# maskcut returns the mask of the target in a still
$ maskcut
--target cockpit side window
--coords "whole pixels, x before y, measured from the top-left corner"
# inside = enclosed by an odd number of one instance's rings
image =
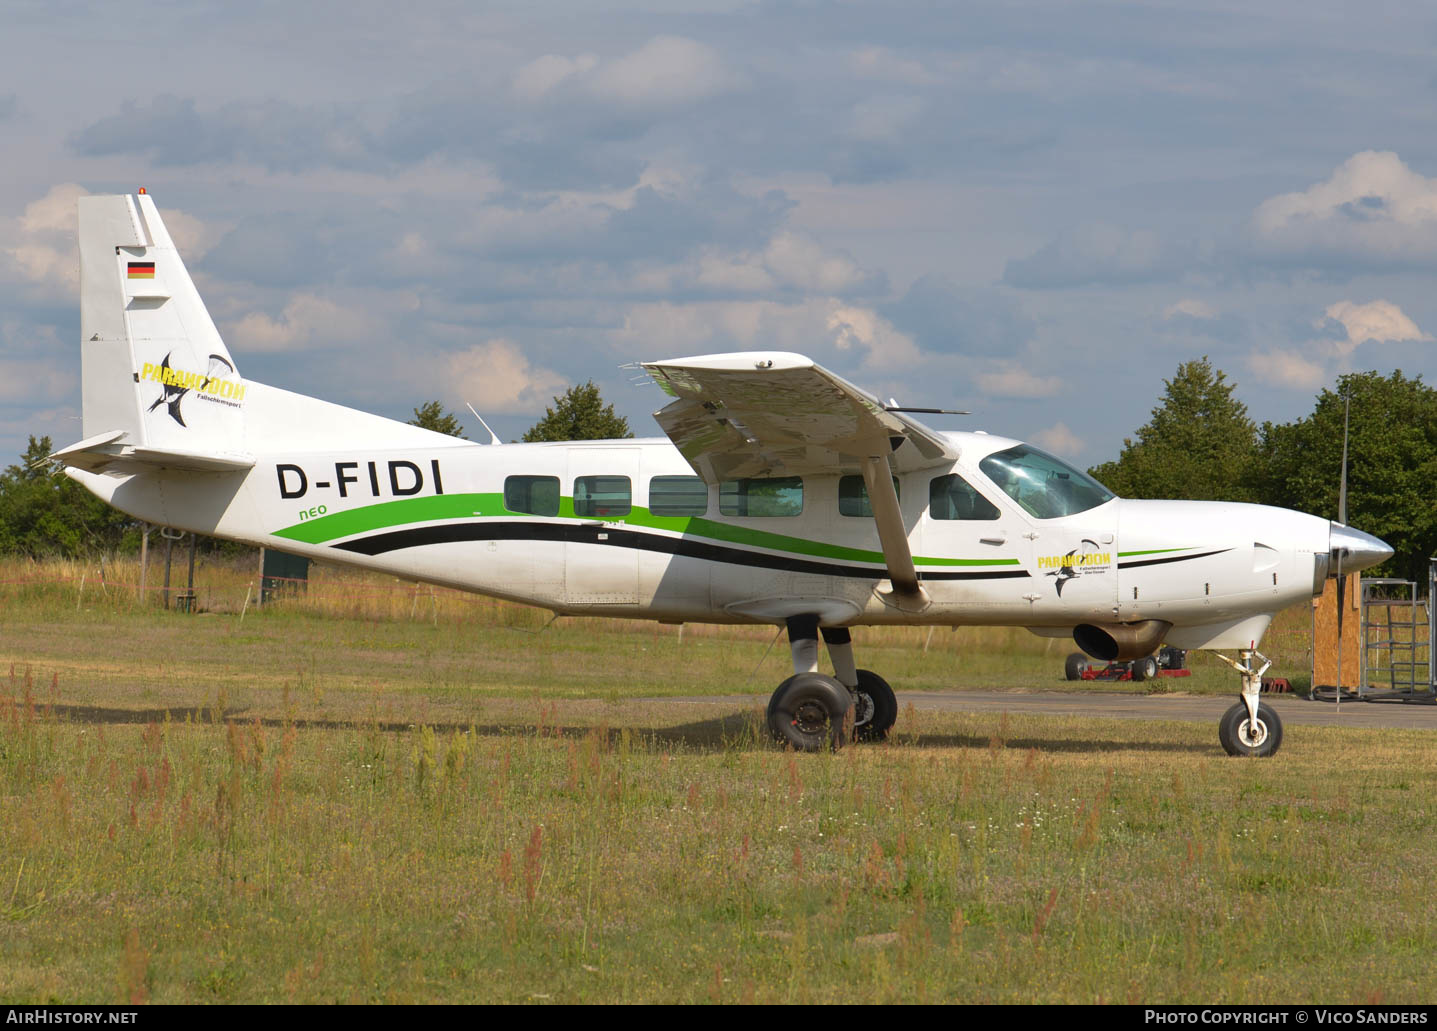
[[[934,477],[930,482],[929,515],[933,520],[995,520],[1000,518],[1000,511],[961,477],[955,473]]]
[[[982,472],[1029,514],[1040,520],[1073,515],[1092,509],[1113,499],[1115,495],[1089,476],[1054,457],[1027,444],[1020,445],[989,455],[978,464]]]

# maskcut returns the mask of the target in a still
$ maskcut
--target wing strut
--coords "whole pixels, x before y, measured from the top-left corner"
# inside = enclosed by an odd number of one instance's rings
[[[925,607],[929,599],[919,582],[900,508],[888,456],[870,456],[863,460],[862,470],[890,580],[893,586],[894,601],[904,608],[914,604]]]

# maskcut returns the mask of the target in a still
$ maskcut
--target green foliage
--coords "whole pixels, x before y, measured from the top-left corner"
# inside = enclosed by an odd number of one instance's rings
[[[1234,385],[1205,358],[1180,364],[1174,377],[1166,382],[1164,395],[1148,423],[1138,431],[1137,440],[1126,439],[1119,460],[1094,467],[1089,473],[1120,496],[1135,498],[1247,501],[1257,500],[1246,480],[1257,449],[1256,429],[1244,405],[1233,396]]]
[[[1434,503],[1434,487],[1437,483],[1437,390],[1423,383],[1420,376],[1409,379],[1400,370],[1385,378],[1374,371],[1341,376],[1337,391],[1322,390],[1311,416],[1283,425],[1264,423],[1252,481],[1263,502],[1337,519],[1343,436],[1344,397],[1351,397],[1348,485],[1348,521],[1353,527],[1380,537],[1395,549],[1393,560],[1364,575],[1399,575],[1407,579],[1425,580],[1428,556],[1437,550],[1437,507]]]
[[[414,409],[414,419],[408,420],[408,424],[463,439],[468,439],[462,431],[464,427],[453,413],[445,412],[439,400],[434,400]]]
[[[558,441],[631,438],[633,434],[625,418],[615,415],[612,404],[604,404],[596,385],[591,380],[583,385],[571,387],[562,397],[555,397],[553,406],[546,409],[544,417],[522,436],[524,442],[554,442]]]
[[[105,504],[58,470],[47,460],[52,448],[50,437],[31,438],[19,464],[10,466],[0,478],[0,552],[21,553],[34,557],[53,555],[71,557],[98,552],[113,552],[134,523],[128,516]]]

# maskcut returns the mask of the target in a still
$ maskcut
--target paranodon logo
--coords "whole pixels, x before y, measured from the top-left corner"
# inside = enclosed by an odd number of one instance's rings
[[[1099,543],[1085,538],[1078,547],[1062,555],[1040,555],[1037,559],[1038,570],[1046,570],[1045,576],[1054,577],[1056,592],[1061,597],[1064,584],[1080,576],[1108,573],[1112,565],[1111,551],[1101,550]]]
[[[234,367],[225,357],[215,354],[209,355],[209,370],[202,374],[173,368],[170,364],[171,354],[167,354],[160,364],[144,362],[136,380],[161,384],[161,394],[146,411],[151,412],[164,405],[173,419],[182,426],[187,426],[181,411],[181,404],[184,398],[192,392],[203,400],[238,408],[244,397],[246,388],[242,383],[220,377],[234,374]]]

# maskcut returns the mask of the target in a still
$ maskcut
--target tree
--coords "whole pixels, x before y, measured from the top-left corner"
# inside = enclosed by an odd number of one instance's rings
[[[1437,474],[1437,391],[1417,378],[1405,378],[1399,369],[1386,378],[1374,371],[1341,376],[1336,391],[1322,390],[1310,416],[1285,425],[1263,424],[1252,481],[1260,501],[1334,519],[1338,518],[1345,398],[1350,398],[1348,521],[1353,527],[1383,539],[1395,549],[1393,559],[1365,575],[1396,575],[1419,582],[1426,579],[1428,558],[1437,548],[1437,507],[1433,501]]]
[[[444,411],[440,401],[434,400],[414,409],[414,418],[408,420],[408,424],[464,439],[469,439],[462,433],[463,427],[455,415]]]
[[[584,385],[571,387],[562,397],[555,397],[553,406],[546,409],[545,416],[522,436],[524,442],[533,442],[629,438],[633,436],[626,419],[615,414],[612,404],[604,404],[597,387],[591,380]]]
[[[1233,396],[1235,385],[1205,357],[1181,364],[1172,380],[1165,381],[1165,393],[1149,422],[1138,431],[1136,441],[1126,438],[1119,459],[1092,468],[1089,473],[1121,496],[1140,498],[1247,501],[1256,500],[1249,478],[1257,447],[1256,429],[1244,405]]]
[[[55,469],[48,459],[52,449],[50,437],[31,438],[19,464],[8,467],[0,479],[0,551],[38,556],[59,554],[68,557],[116,549],[133,522],[129,517],[99,500],[76,482]]]

